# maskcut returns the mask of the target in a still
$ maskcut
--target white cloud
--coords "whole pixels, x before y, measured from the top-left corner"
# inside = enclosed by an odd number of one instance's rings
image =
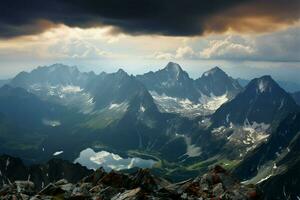
[[[183,46],[185,47],[179,47],[176,51],[176,53],[175,58],[180,59],[191,59],[196,57],[196,54],[192,48],[188,46]]]
[[[240,42],[242,38],[237,38],[233,36],[229,36],[224,39],[215,40],[211,40],[206,48],[200,52],[200,56],[201,58],[210,59],[244,59],[248,57],[253,55],[255,52],[255,47],[253,47],[250,40],[247,41],[245,38],[243,42]]]
[[[172,53],[173,52],[164,52],[158,51],[160,52],[155,52],[155,53],[149,56],[147,56],[147,58],[158,59],[164,60],[181,59],[190,59],[197,58],[197,55],[191,47],[187,46],[185,46],[177,48],[176,52]]]
[[[175,50],[172,49],[168,51],[160,51],[151,58],[160,59],[179,59],[183,60],[200,59],[212,60],[243,61],[254,61],[291,62],[300,62],[300,37],[299,39],[300,31],[300,25],[296,26],[292,27],[285,30],[271,33],[256,35],[238,35],[214,36],[205,38],[201,37],[184,43],[184,46],[180,46]]]
[[[75,39],[71,38],[66,40],[57,42],[57,43],[50,46],[49,49],[49,53],[53,55],[52,56],[60,58],[60,57],[67,58],[74,58],[91,59],[107,57],[111,56],[111,53],[104,51],[100,49],[94,45],[86,41],[79,39]]]
[[[165,60],[170,60],[174,58],[174,55],[171,53],[160,52],[156,52],[152,55],[148,56],[148,58],[160,59]]]

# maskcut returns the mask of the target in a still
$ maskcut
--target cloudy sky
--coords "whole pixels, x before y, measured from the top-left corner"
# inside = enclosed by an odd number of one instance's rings
[[[8,78],[23,70],[30,70],[40,65],[47,65],[55,63],[63,63],[77,66],[84,71],[93,70],[97,72],[104,71],[112,72],[121,67],[130,73],[137,74],[163,67],[169,61],[178,62],[193,77],[198,77],[203,71],[218,65],[234,77],[251,78],[265,74],[270,74],[277,79],[299,82],[300,68],[300,1],[296,0],[237,0],[126,0],[15,0],[2,0],[0,6],[0,78]]]

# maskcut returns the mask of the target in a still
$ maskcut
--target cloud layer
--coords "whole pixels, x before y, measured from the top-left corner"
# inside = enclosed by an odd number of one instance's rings
[[[261,61],[284,62],[300,62],[299,49],[300,45],[300,41],[299,37],[300,33],[300,25],[298,25],[284,30],[266,34],[254,35],[239,35],[235,34],[216,37],[196,38],[183,46],[176,49],[178,50],[171,52],[156,52],[151,58],[168,60],[173,59],[199,59],[220,60],[243,61]],[[201,48],[196,48],[198,43],[200,44]]]
[[[31,0],[3,0],[0,5],[0,37],[7,38],[19,36],[36,34],[59,24],[64,24],[68,26],[86,28],[109,25],[115,27],[112,33],[121,32],[132,34],[153,34],[177,36],[187,36],[198,35],[215,32],[235,31],[240,32],[259,32],[272,30],[295,23],[299,18],[299,13],[300,5],[299,0],[274,0],[271,2],[264,0],[191,0],[187,1],[177,0],[121,0],[53,0],[49,1]]]

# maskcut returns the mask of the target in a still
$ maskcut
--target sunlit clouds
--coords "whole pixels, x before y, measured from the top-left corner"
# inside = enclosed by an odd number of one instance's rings
[[[299,68],[300,26],[297,24],[279,31],[255,34],[237,34],[233,32],[229,32],[221,34],[211,34],[206,36],[184,37],[153,35],[139,35],[135,36],[124,33],[115,32],[113,27],[108,26],[95,28],[72,28],[62,24],[55,26],[40,34],[32,35],[0,40],[0,73],[2,78],[10,77],[23,70],[30,70],[39,65],[46,65],[59,62],[67,64],[80,66],[82,70],[94,70],[97,72],[105,71],[112,72],[122,67],[127,71],[134,74],[141,73],[151,70],[155,70],[162,67],[169,61],[174,61],[184,65],[186,69],[199,74],[210,67],[217,65],[234,69],[236,66],[241,71],[246,71],[240,67],[249,69],[264,66],[258,63],[266,63],[264,68],[295,66],[290,69]]]

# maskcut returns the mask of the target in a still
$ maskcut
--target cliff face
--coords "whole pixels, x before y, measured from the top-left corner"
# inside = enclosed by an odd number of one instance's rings
[[[118,200],[157,199],[241,199],[260,199],[259,194],[254,186],[247,186],[240,183],[225,170],[221,166],[216,166],[203,176],[177,183],[172,183],[162,178],[152,175],[148,169],[140,169],[130,174],[113,171],[107,173],[101,168],[91,173],[89,170],[83,170],[76,165],[71,163],[66,164],[65,161],[55,161],[63,163],[60,165],[52,165],[52,173],[46,176],[56,176],[48,179],[54,181],[39,186],[40,180],[29,177],[14,176],[10,173],[6,174],[8,170],[2,169],[1,175],[3,183],[0,190],[0,199],[68,199],[96,199],[107,200],[111,199]],[[21,171],[31,169],[31,173],[37,175],[34,170],[40,171],[41,167],[24,167],[18,168],[20,174]],[[74,184],[74,177],[79,177],[83,172],[89,174]],[[56,174],[61,174],[63,179],[53,182],[60,177]],[[18,169],[11,166],[11,170]],[[74,176],[69,176],[71,171]],[[19,162],[18,166],[22,166]],[[7,169],[9,169],[9,162]],[[15,180],[19,178],[22,180]]]

